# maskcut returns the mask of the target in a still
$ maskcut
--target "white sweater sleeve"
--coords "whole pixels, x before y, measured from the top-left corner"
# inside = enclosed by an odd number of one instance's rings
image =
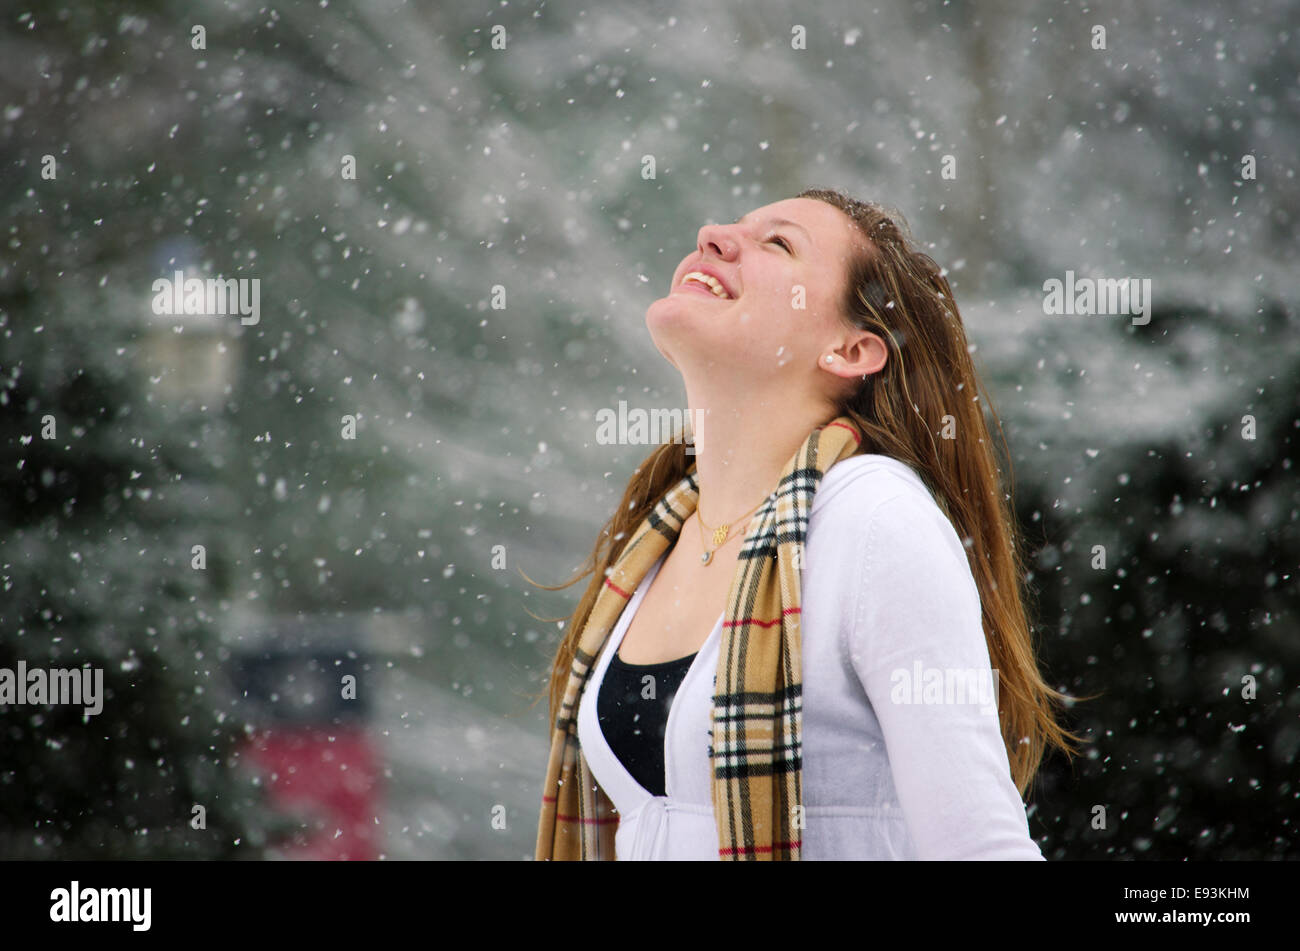
[[[941,510],[918,488],[909,488],[882,501],[855,500],[849,507],[870,506],[870,514],[854,525],[860,536],[858,579],[845,647],[882,728],[895,788],[920,859],[1043,860],[1042,852],[1029,834],[1024,805],[1014,785],[996,711],[973,693],[947,692],[943,680],[955,685],[965,676],[978,677],[989,700],[988,687],[994,683],[981,617],[979,595],[960,540]]]

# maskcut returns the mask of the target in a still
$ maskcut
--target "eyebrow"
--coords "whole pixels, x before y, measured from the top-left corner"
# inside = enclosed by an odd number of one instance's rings
[[[813,243],[811,234],[802,225],[788,219],[780,218],[773,218],[768,220],[768,224],[772,226],[790,226],[798,229],[803,232],[811,245]],[[738,224],[742,224],[749,215],[744,215],[734,223]]]

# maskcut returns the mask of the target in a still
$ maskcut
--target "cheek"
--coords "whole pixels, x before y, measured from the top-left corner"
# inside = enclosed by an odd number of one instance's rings
[[[834,327],[836,310],[834,302],[823,295],[806,291],[801,300],[792,294],[785,302],[775,323],[780,327],[783,333],[792,337],[806,348],[820,346],[820,342]]]
[[[820,288],[815,291],[810,291],[807,296],[807,309],[806,313],[810,322],[814,322],[821,327],[826,327],[832,322],[839,308],[839,301]]]
[[[805,309],[798,309],[787,299],[773,300],[759,312],[750,311],[747,317],[743,313],[736,325],[737,335],[733,342],[743,362],[756,367],[764,367],[770,370],[805,364],[816,359],[815,352],[821,338],[817,330],[821,320],[810,315],[811,305]]]

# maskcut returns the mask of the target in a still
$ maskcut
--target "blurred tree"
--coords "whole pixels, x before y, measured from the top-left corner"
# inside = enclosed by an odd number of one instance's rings
[[[0,502],[5,532],[0,537],[0,667],[102,668],[104,689],[100,714],[86,716],[81,706],[10,705],[0,710],[0,854],[7,858],[259,858],[275,817],[265,809],[254,774],[240,766],[238,747],[243,735],[215,623],[231,583],[223,500],[210,458],[176,435],[187,422],[148,399],[144,375],[123,362],[112,331],[88,316],[66,316],[28,296],[9,294],[0,299]],[[204,828],[192,827],[200,805]]]
[[[1127,438],[1113,422],[1109,441],[1095,431],[1082,442],[1067,429],[1014,415],[1022,459],[1044,455],[1031,449],[1037,440],[1051,440],[1052,465],[1018,469],[1016,508],[1033,544],[1032,583],[1037,590],[1041,641],[1049,680],[1075,694],[1101,696],[1075,706],[1070,720],[1092,739],[1085,758],[1071,770],[1059,755],[1046,761],[1036,794],[1044,805],[1031,826],[1049,831],[1047,857],[1230,860],[1295,857],[1297,842],[1293,808],[1300,743],[1300,640],[1295,636],[1300,604],[1294,571],[1300,563],[1300,485],[1295,476],[1300,434],[1300,352],[1282,347],[1248,356],[1256,341],[1293,338],[1298,315],[1293,304],[1261,294],[1254,317],[1197,306],[1161,306],[1153,312],[1150,333],[1124,332],[1141,359],[1199,371],[1194,355],[1208,331],[1219,344],[1213,363],[1230,383],[1216,387],[1206,378],[1210,408],[1155,441]],[[1124,369],[1108,376],[1104,368],[1093,392],[1113,385]],[[1093,826],[1097,805],[1106,808],[1104,829]],[[1172,422],[1181,415],[1165,401]]]

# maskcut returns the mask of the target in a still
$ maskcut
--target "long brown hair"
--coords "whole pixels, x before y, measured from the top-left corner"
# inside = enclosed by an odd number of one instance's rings
[[[879,335],[890,350],[884,368],[860,381],[839,398],[834,415],[851,417],[864,436],[860,451],[886,455],[910,465],[924,481],[963,542],[980,598],[983,627],[993,669],[997,671],[1000,723],[1014,782],[1023,797],[1049,745],[1072,755],[1080,738],[1058,724],[1055,707],[1074,700],[1046,684],[1037,666],[1029,617],[1032,595],[1026,583],[1023,546],[1010,493],[1010,452],[1005,492],[986,414],[992,419],[1006,448],[1001,426],[975,372],[961,318],[949,284],[932,258],[915,247],[902,215],[829,189],[810,187],[795,197],[821,200],[845,212],[869,241],[850,263],[843,313],[847,326]],[[616,510],[600,532],[590,559],[572,580],[557,586],[535,585],[546,590],[564,589],[591,573],[592,577],[570,620],[551,669],[549,689],[551,723],[557,717],[579,638],[608,573],[634,532],[664,494],[685,476],[691,462],[681,441],[659,445],[635,471]]]

